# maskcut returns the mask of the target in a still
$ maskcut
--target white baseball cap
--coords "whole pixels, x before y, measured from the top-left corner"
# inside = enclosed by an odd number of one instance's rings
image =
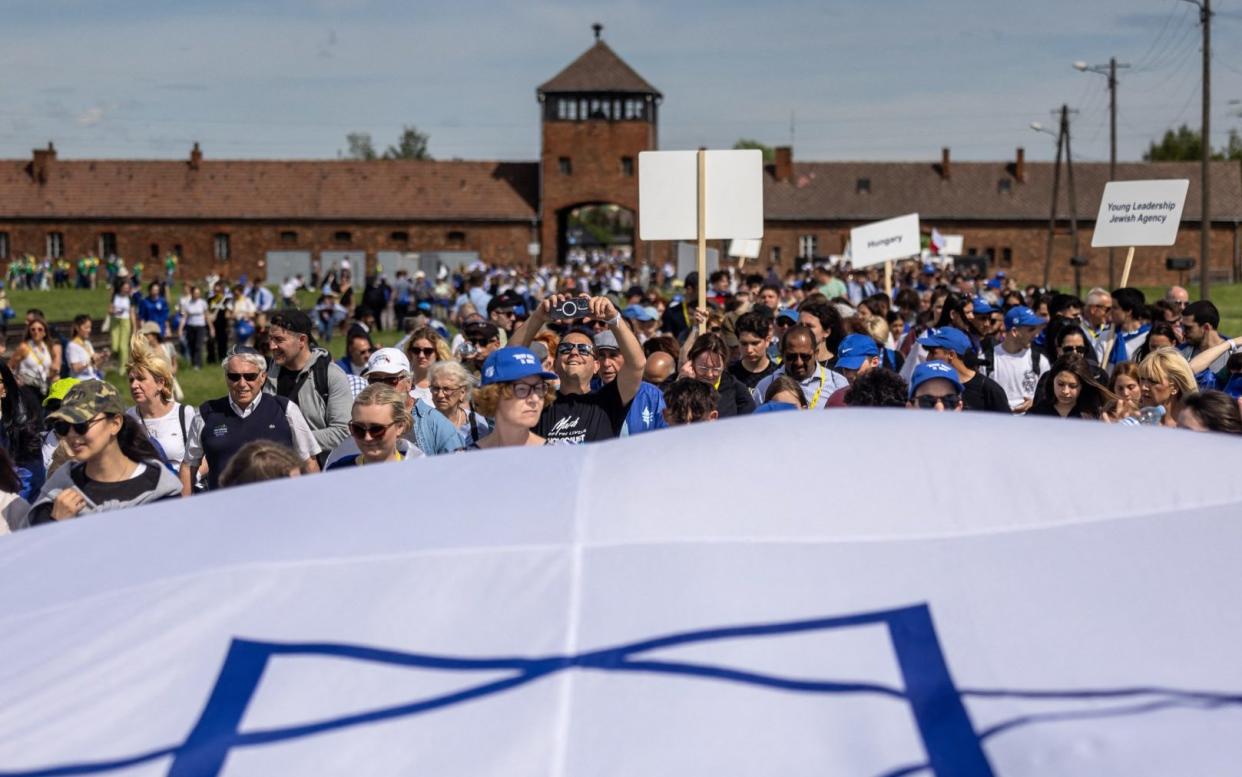
[[[373,352],[369,358],[362,375],[365,376],[372,372],[390,375],[411,373],[411,367],[408,358],[398,349],[391,347],[384,347]]]

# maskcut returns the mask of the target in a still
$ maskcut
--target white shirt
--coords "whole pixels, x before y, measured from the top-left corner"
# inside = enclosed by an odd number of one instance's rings
[[[1045,356],[1039,354],[1040,371],[1037,375],[1032,369],[1032,357],[1030,347],[1015,354],[1011,354],[998,344],[993,350],[994,373],[989,376],[1003,388],[1008,398],[1011,409],[1016,408],[1034,397],[1039,375],[1048,371],[1050,366]]]
[[[837,390],[849,385],[848,380],[841,374],[817,364],[810,375],[806,380],[799,381],[809,409],[825,409],[829,397]],[[763,404],[765,395],[775,378],[785,374],[785,368],[783,366],[761,381],[751,392],[756,404]]]
[[[322,449],[313,436],[305,418],[296,404],[288,401],[285,416],[290,428],[295,450],[299,458],[304,461],[318,455]],[[196,414],[192,423],[189,427],[188,438],[185,448],[185,456],[183,462],[190,465],[195,471],[201,462],[204,454],[201,441],[205,423],[201,415]],[[253,412],[264,398],[264,394],[260,394],[245,408],[238,407],[230,395],[227,399],[232,410],[244,419]]]
[[[294,297],[301,285],[297,279],[288,279],[281,287],[281,293],[283,298],[290,299]]]
[[[132,302],[129,296],[118,294],[112,298],[113,317],[122,318],[127,317],[130,313]]]
[[[185,325],[191,327],[207,327],[206,315],[208,307],[206,299],[200,297],[196,300],[189,298],[183,299],[180,306],[182,312],[185,317]]]
[[[181,403],[173,402],[170,410],[161,417],[145,417],[136,406],[126,410],[127,414],[143,423],[151,437],[158,441],[168,459],[176,467],[185,459],[186,443],[182,433],[180,413]],[[197,417],[196,409],[186,404],[185,411],[186,434],[190,433],[194,421]]]
[[[101,377],[95,369],[93,360],[94,352],[93,346],[87,341],[70,340],[66,352],[66,359],[71,371],[71,377],[81,380],[88,380]],[[74,364],[85,365],[79,370],[74,370]]]

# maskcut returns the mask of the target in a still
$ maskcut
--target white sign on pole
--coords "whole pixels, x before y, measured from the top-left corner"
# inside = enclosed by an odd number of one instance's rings
[[[939,252],[942,256],[961,256],[964,252],[964,237],[961,235],[942,235],[945,242],[943,249]]]
[[[677,261],[678,277],[683,278],[697,269],[697,249],[695,243],[679,242],[678,246]],[[719,250],[708,247],[706,259],[706,271],[709,275],[720,268],[720,259]]]
[[[645,240],[693,240],[698,238],[697,215],[697,151],[653,151],[639,153],[639,209],[640,239]],[[706,239],[763,238],[763,176],[762,153],[757,150],[706,151]]]
[[[1139,181],[1114,181],[1106,184],[1095,224],[1091,247],[1168,246],[1175,242],[1189,183],[1188,179],[1168,179]]]
[[[730,241],[728,251],[728,256],[737,258],[756,259],[759,257],[762,241],[759,239],[735,239]]]
[[[919,215],[915,213],[865,225],[851,230],[850,247],[853,267],[858,268],[870,266],[897,259],[918,255],[921,251],[919,225]]]

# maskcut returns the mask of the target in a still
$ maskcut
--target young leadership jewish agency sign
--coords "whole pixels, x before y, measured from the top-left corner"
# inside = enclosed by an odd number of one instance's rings
[[[1092,238],[1091,247],[1171,246],[1176,239],[1189,183],[1188,179],[1166,179],[1168,180],[1116,181],[1107,183],[1101,200]]]
[[[1242,761],[1242,618],[1238,550],[1242,545],[1242,492],[1235,441],[1229,435],[973,414],[847,409],[832,413],[782,413],[732,419],[590,445],[494,450],[289,479],[62,522],[0,537],[0,776],[225,777],[400,775],[447,777],[629,777],[633,775],[1039,777],[1233,775]],[[894,427],[908,450],[982,449],[1017,433],[1024,461],[1056,461],[1068,449],[1092,451],[1093,464],[1034,479],[1009,456],[978,457],[970,463],[971,502],[934,467],[893,471],[891,441],[874,430]],[[686,487],[719,482],[721,464],[701,451],[745,448],[747,483],[823,483],[827,498],[793,503],[779,489]],[[1195,478],[1165,478],[1156,489],[1099,488],[1133,478],[1133,450],[1158,448],[1167,461],[1194,462]],[[852,441],[825,475],[824,440]],[[553,472],[557,487],[530,491]]]
[[[915,213],[869,224],[852,229],[850,239],[852,267],[859,268],[878,264],[891,260],[902,259],[919,254],[921,250],[919,228],[919,215]]]

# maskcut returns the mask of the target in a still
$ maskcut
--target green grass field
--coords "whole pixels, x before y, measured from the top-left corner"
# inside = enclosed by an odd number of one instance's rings
[[[66,321],[81,313],[87,313],[98,319],[105,315],[110,299],[104,289],[90,290],[32,291],[13,290],[8,296],[10,304],[20,318],[28,308],[41,308],[50,321]],[[188,364],[182,363],[178,377],[188,402],[197,404],[214,397],[222,396],[226,390],[222,373],[218,366],[210,365],[196,371]],[[1228,335],[1242,334],[1242,284],[1218,284],[1213,287],[1213,298],[1222,314],[1221,330]],[[328,346],[335,359],[342,355],[345,346],[344,337],[335,337]],[[378,338],[380,345],[391,345],[400,339],[400,332],[381,332]],[[299,305],[308,310],[314,303],[313,292],[299,292]],[[1165,292],[1164,287],[1143,287],[1149,300],[1159,299]],[[128,389],[120,375],[110,372],[108,378],[128,396]],[[1196,286],[1190,289],[1192,299],[1197,299]],[[170,297],[175,300],[180,296],[178,288]]]

